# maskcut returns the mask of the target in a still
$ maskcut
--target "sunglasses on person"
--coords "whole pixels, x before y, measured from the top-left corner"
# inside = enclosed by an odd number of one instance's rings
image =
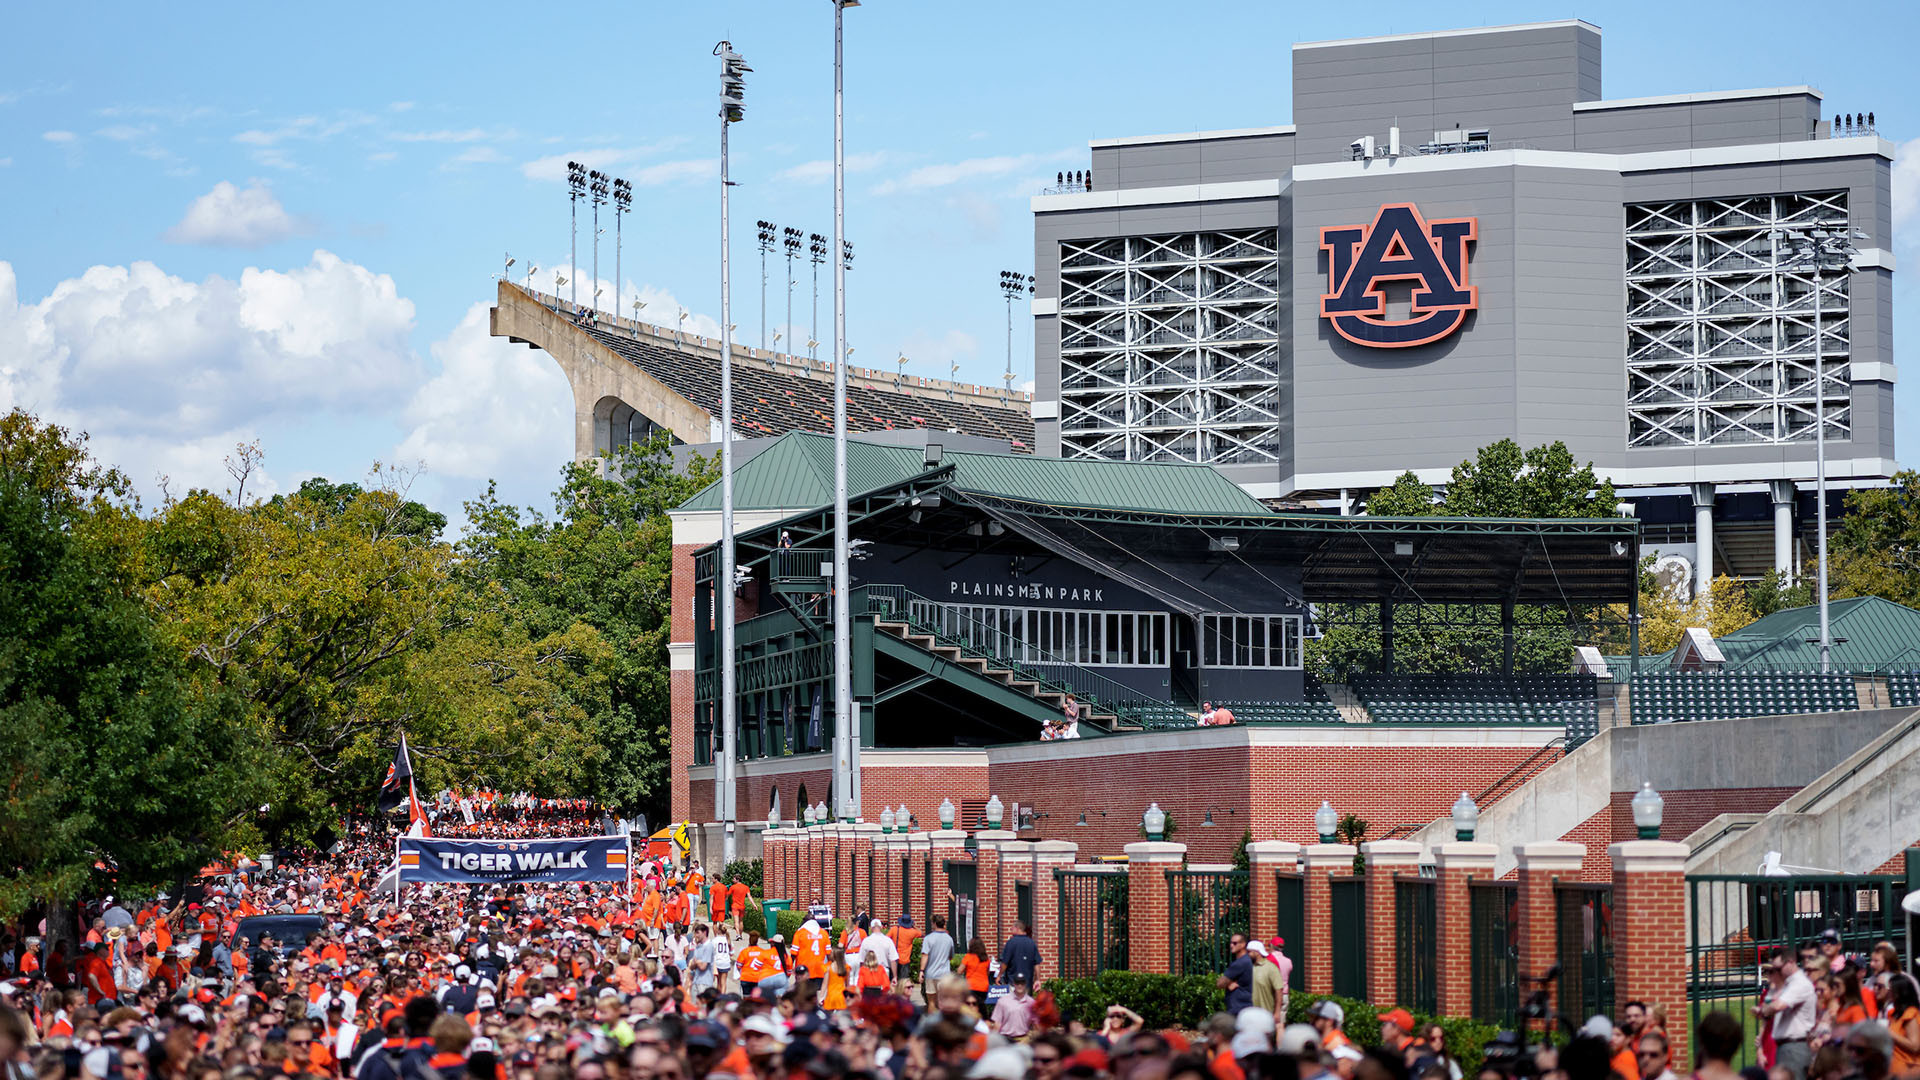
[[[1044,1052],[1035,1052],[1032,1057],[1032,1063],[1037,1066],[1045,1066],[1055,1064],[1063,1060],[1058,1053],[1050,1051]]]

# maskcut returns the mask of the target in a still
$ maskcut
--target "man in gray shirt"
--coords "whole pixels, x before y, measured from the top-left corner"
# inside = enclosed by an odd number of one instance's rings
[[[703,922],[694,926],[693,933],[694,941],[686,953],[686,980],[690,992],[695,995],[716,984],[716,973],[714,967],[715,947],[708,935],[707,927]]]
[[[937,914],[932,917],[931,930],[921,942],[923,1001],[930,1003],[934,1000],[938,981],[950,975],[954,943],[953,939],[946,930],[946,916]]]

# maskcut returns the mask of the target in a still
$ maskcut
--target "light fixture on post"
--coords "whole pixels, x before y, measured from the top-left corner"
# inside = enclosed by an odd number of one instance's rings
[[[816,823],[816,818],[814,808],[810,805],[804,807],[801,820],[803,827],[813,827]]]
[[[894,824],[894,815],[891,808],[884,808],[879,817],[880,832],[884,835],[889,835],[893,832]]]
[[[598,223],[598,209],[607,202],[610,192],[610,176],[595,169],[589,173],[589,191],[592,208],[592,227],[593,231],[592,260],[593,280],[596,286],[594,294],[594,309],[598,310],[599,283],[598,272],[598,242],[602,233]]]
[[[775,224],[765,220],[758,220],[756,224],[756,242],[759,250],[762,274],[761,281],[761,348],[764,352],[768,347],[768,329],[766,321],[766,299],[768,278],[767,263],[767,255],[771,252],[778,235],[778,228]]]
[[[615,298],[612,309],[616,317],[619,311],[622,286],[622,218],[631,212],[632,204],[632,187],[629,181],[617,178],[612,180],[612,195],[614,206],[616,226],[616,272],[614,284]]]
[[[1159,808],[1156,802],[1152,802],[1142,815],[1142,826],[1148,840],[1154,842],[1159,842],[1164,840],[1167,816],[1164,811]]]
[[[954,827],[956,811],[954,805],[950,800],[944,797],[938,809],[939,822],[942,830],[951,831]]]
[[[1329,800],[1323,800],[1322,807],[1315,811],[1313,818],[1315,829],[1321,843],[1328,844],[1336,842],[1339,819],[1339,815],[1331,806]]]
[[[570,254],[569,271],[577,278],[577,205],[580,198],[584,197],[587,191],[587,168],[579,162],[569,162],[567,179],[570,201]],[[568,303],[577,308],[577,286]],[[562,278],[557,281],[557,287],[566,283],[566,279]]]
[[[997,795],[990,795],[989,799],[983,808],[983,819],[986,830],[999,831],[1003,824],[1005,809],[1003,804]]]
[[[904,803],[894,810],[895,828],[897,833],[909,833],[912,822],[912,816]]]
[[[777,803],[770,807],[766,823],[766,829],[771,830],[780,828],[782,823]]]
[[[828,805],[823,800],[816,805],[816,818],[822,825],[832,823],[833,819],[833,815]]]
[[[1653,788],[1650,782],[1643,782],[1643,787],[1631,800],[1631,810],[1638,838],[1644,840],[1658,840],[1663,817],[1664,799]]]
[[[733,476],[733,414],[731,356],[730,277],[730,207],[729,136],[731,125],[744,117],[744,74],[751,70],[725,39],[715,46],[712,54],[722,59],[720,102],[720,211],[721,325],[720,374],[721,521],[719,581],[730,584],[734,581],[736,563]],[[716,778],[722,781],[720,805],[724,827],[724,859],[730,863],[735,860],[735,784],[737,724],[735,618],[735,589],[721,588],[719,660],[721,677],[719,690],[724,752],[724,770],[716,769]]]
[[[1457,841],[1472,841],[1475,835],[1480,810],[1467,793],[1463,790],[1451,810],[1451,818]]]
[[[811,329],[808,342],[810,359],[817,359],[815,352],[818,342],[818,324],[819,268],[826,258],[828,241],[826,237],[816,232],[808,235],[808,257],[812,267],[812,286]]]
[[[1012,358],[1013,328],[1011,310],[1011,303],[1023,294],[1032,295],[1036,278],[1032,276],[1012,271],[1001,271],[998,283],[1006,302],[1006,368],[1003,378],[1010,388],[1014,376]]]
[[[1087,820],[1087,815],[1083,810],[1080,814],[1075,824],[1078,827],[1085,827],[1089,826],[1089,822]]]

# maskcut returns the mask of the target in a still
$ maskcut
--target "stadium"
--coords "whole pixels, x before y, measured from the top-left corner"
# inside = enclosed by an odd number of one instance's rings
[[[861,805],[904,807],[903,829],[929,830],[943,802],[970,828],[1003,806],[1018,841],[1071,841],[1082,855],[1118,855],[1152,800],[1180,822],[1195,857],[1226,860],[1242,833],[1311,843],[1323,803],[1371,822],[1370,839],[1434,841],[1464,791],[1494,845],[1565,839],[1588,843],[1587,877],[1606,878],[1608,841],[1632,838],[1631,796],[1647,782],[1665,792],[1693,866],[1750,867],[1756,852],[1910,790],[1920,613],[1855,605],[1842,672],[1808,670],[1803,614],[1721,642],[1696,631],[1678,649],[1642,657],[1637,643],[1640,557],[1680,559],[1692,581],[1795,570],[1811,555],[1820,414],[1834,514],[1847,488],[1883,484],[1893,475],[1890,144],[1807,86],[1607,101],[1601,94],[1600,29],[1568,21],[1295,45],[1292,125],[1094,141],[1090,162],[1035,199],[1034,394],[849,368],[854,716],[833,716],[831,620],[832,372],[827,363],[735,346],[738,739],[732,785],[721,775],[714,581],[720,494],[711,488],[673,512],[672,807],[710,860],[729,820],[756,854],[761,832],[830,797],[832,732],[844,721],[858,731]],[[553,356],[574,388],[576,456],[586,460],[660,431],[699,449],[719,438],[718,343],[606,315],[502,281],[491,330]],[[1386,518],[1364,513],[1369,494],[1409,468],[1428,483],[1502,437],[1528,447],[1562,439],[1626,500],[1582,520]],[[1490,645],[1476,675],[1431,675],[1395,663],[1395,611],[1471,609]],[[1338,683],[1308,672],[1304,645],[1342,605],[1376,617],[1378,662]],[[1516,663],[1531,611],[1575,621],[1614,611],[1611,655]],[[1869,843],[1816,842],[1822,863],[1860,874],[1889,866],[1911,837],[1892,822]],[[1197,726],[1207,701],[1231,706],[1232,726]],[[1041,741],[1072,704],[1077,738]]]

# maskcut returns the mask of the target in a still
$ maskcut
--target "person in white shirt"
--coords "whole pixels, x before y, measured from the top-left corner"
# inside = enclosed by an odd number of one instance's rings
[[[1816,1021],[1816,993],[1814,985],[1785,949],[1775,949],[1769,963],[1783,973],[1784,979],[1779,991],[1753,1011],[1756,1016],[1771,1020],[1771,1030],[1776,1046],[1775,1068],[1785,1069],[1797,1080],[1805,1080],[1812,1053],[1808,1041]]]
[[[876,954],[880,965],[884,970],[890,973],[896,970],[900,959],[897,947],[886,932],[884,921],[876,918],[870,921],[867,933],[860,948],[860,963],[864,963],[867,953]]]

